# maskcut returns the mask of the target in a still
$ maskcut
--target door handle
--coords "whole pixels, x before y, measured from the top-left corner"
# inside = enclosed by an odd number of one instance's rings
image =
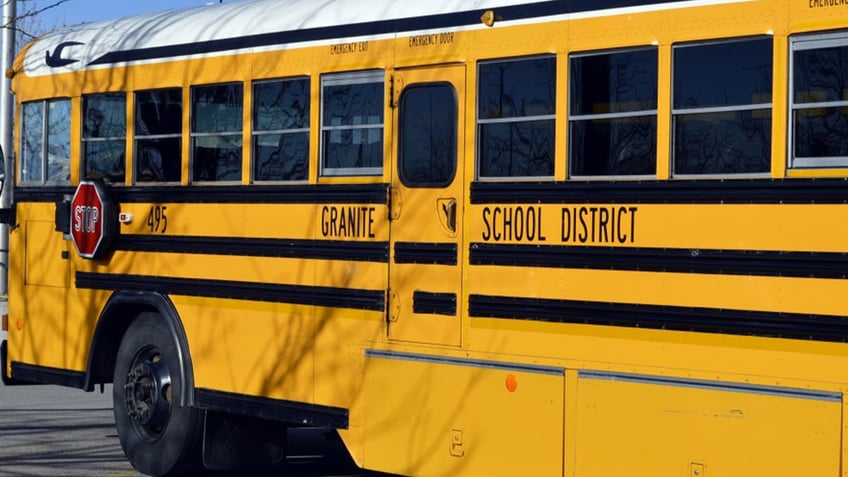
[[[441,203],[442,210],[445,216],[445,222],[446,226],[452,233],[456,233],[456,223],[457,201],[456,199],[450,199]]]

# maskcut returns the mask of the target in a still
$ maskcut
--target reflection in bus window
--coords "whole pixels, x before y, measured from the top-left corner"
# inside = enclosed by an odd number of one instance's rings
[[[169,182],[178,183],[181,179],[182,125],[182,90],[178,88],[138,92],[135,97],[135,149],[134,158],[136,182]]]
[[[115,183],[123,183],[125,179],[126,143],[126,97],[124,93],[109,93],[105,94],[89,95],[83,97],[83,178],[102,178]]]
[[[22,105],[21,146],[21,167],[20,178],[21,182],[29,185],[36,184],[68,184],[70,180],[70,136],[71,102],[65,98],[55,100],[30,102]]]
[[[298,79],[267,81],[254,84],[253,99],[253,176],[255,181],[304,181],[308,179],[310,101],[310,85],[308,77]]]
[[[791,96],[792,124],[792,136],[791,165],[795,167],[848,167],[848,86],[848,35],[842,33],[835,35],[793,38],[792,47],[792,80],[793,90]]]
[[[569,123],[570,165],[573,176],[655,175],[656,170],[658,61],[657,48],[643,49],[600,54],[584,54],[572,56],[570,64],[571,94]]]
[[[240,82],[230,84],[192,87],[192,180],[196,182],[219,181],[237,181],[241,180],[243,113],[243,86]]]
[[[771,37],[677,46],[673,50],[673,99],[674,171],[675,175],[710,174],[768,173],[770,167],[772,113],[772,42]]]
[[[439,186],[447,186],[452,182],[456,169],[457,147],[457,102],[456,93],[452,85],[445,83],[409,87],[404,92],[400,101],[400,142],[399,175],[404,184],[410,187]]]
[[[538,57],[529,59],[488,62],[479,64],[478,135],[478,176],[482,178],[515,177],[552,177],[554,173],[554,136],[556,93],[556,57]]]
[[[378,175],[382,173],[383,157],[384,100],[385,80],[383,71],[329,75],[322,77],[322,117],[321,124],[322,148],[322,175]]]

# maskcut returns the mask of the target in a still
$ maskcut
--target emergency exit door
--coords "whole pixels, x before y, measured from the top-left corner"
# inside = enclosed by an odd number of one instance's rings
[[[394,75],[394,149],[391,197],[389,289],[389,338],[395,340],[459,346],[461,338],[462,281],[461,276],[462,239],[464,112],[465,66],[434,66],[396,71]]]

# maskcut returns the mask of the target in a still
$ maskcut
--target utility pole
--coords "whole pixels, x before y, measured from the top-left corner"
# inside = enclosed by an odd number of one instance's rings
[[[0,74],[0,143],[4,156],[3,167],[2,190],[0,194],[0,209],[9,209],[12,205],[12,189],[14,185],[14,148],[13,141],[14,101],[11,90],[11,80],[6,73],[11,70],[16,48],[15,41],[17,8],[17,0],[3,0],[2,49],[0,53],[0,63],[2,63],[2,74]],[[4,297],[8,296],[9,233],[9,224],[0,224],[0,296]]]

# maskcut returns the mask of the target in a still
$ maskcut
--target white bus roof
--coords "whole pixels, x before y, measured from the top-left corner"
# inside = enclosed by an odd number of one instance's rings
[[[577,3],[586,3],[593,10],[599,8],[598,4],[635,4],[640,0],[587,0],[574,2],[527,0],[437,0],[411,1],[387,0],[244,0],[180,10],[173,10],[63,28],[36,39],[24,57],[24,70],[27,75],[36,76],[133,63],[150,62],[219,54],[226,52],[284,49],[293,45],[304,46],[393,37],[397,34],[483,28],[480,18],[483,12],[494,8],[503,23],[513,23],[541,17],[563,15]]]

